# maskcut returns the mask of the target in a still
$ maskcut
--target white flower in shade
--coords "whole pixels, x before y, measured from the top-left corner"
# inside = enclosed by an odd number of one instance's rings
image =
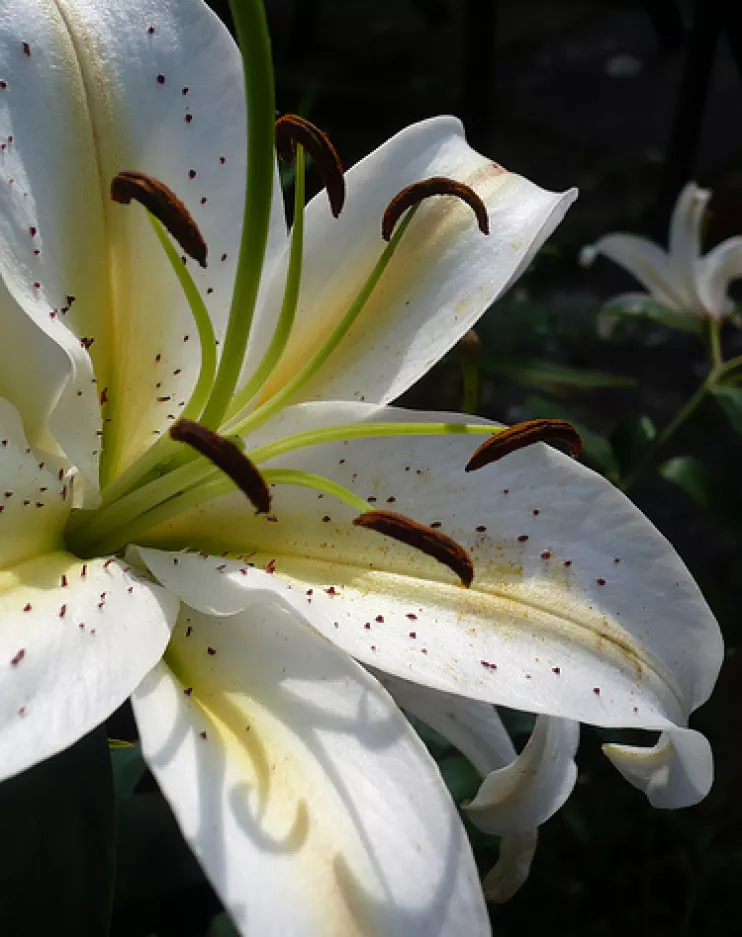
[[[701,256],[701,229],[703,217],[711,193],[690,182],[684,187],[677,200],[671,219],[668,250],[641,236],[621,233],[609,234],[583,249],[580,258],[582,265],[590,265],[599,253],[623,267],[647,289],[648,293],[629,293],[612,299],[608,305],[609,312],[647,312],[661,319],[663,310],[700,320],[710,317],[718,322],[735,307],[728,295],[729,282],[742,277],[742,237],[733,237],[716,246],[705,255]]]
[[[11,776],[73,743],[132,695],[144,755],[204,869],[243,933],[417,936],[489,933],[488,919],[465,833],[434,764],[388,693],[361,664],[449,695],[543,714],[526,762],[559,751],[558,766],[535,793],[523,763],[501,744],[475,762],[488,778],[470,810],[486,828],[512,834],[506,893],[525,875],[535,826],[561,802],[572,782],[570,742],[557,727],[579,721],[662,732],[657,748],[608,751],[620,771],[659,805],[678,806],[703,798],[712,780],[710,747],[686,720],[711,692],[721,659],[720,635],[699,591],[672,548],[631,503],[599,476],[536,440],[570,432],[556,425],[505,432],[483,420],[402,410],[387,406],[447,352],[526,266],[576,196],[546,192],[470,150],[457,120],[441,117],[409,127],[346,173],[346,207],[332,151],[315,129],[298,119],[283,120],[277,142],[297,163],[295,221],[289,238],[273,154],[273,105],[256,2],[234,7],[248,60],[247,131],[240,54],[226,31],[201,0],[117,4],[100,0],[6,0],[0,20],[0,390],[0,656],[8,662],[0,684],[0,777]],[[303,205],[303,149],[325,173],[329,194]],[[180,240],[185,257],[141,208],[116,201],[143,200]],[[488,438],[477,472],[469,457],[481,438]],[[413,207],[421,194],[454,193]]]

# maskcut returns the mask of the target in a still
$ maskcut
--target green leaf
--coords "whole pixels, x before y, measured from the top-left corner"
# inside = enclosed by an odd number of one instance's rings
[[[670,459],[659,466],[658,472],[664,479],[680,488],[702,507],[711,513],[725,526],[732,529],[739,529],[742,525],[742,493],[736,484],[721,476],[698,458],[690,456],[681,456]]]
[[[645,448],[656,438],[657,432],[655,424],[648,415],[635,415],[624,420],[616,426],[610,436],[610,443],[623,475],[629,472],[638,462]]]
[[[211,922],[207,933],[207,937],[239,937],[239,933],[227,914],[223,912],[214,917]]]
[[[676,329],[696,334],[701,334],[703,327],[703,319],[688,314],[677,312],[661,305],[647,295],[646,297],[617,297],[615,301],[610,301],[601,308],[600,315],[603,324],[601,328],[601,332],[607,332],[607,320],[614,317],[629,319],[644,319]]]
[[[482,358],[479,363],[483,371],[501,377],[541,390],[557,392],[563,389],[589,390],[598,388],[635,386],[638,382],[635,378],[598,371],[584,370],[542,360],[522,358],[499,358],[489,355]]]
[[[558,403],[535,395],[529,395],[525,402],[527,409],[536,417],[554,419],[565,419],[571,421],[582,438],[584,457],[603,474],[607,477],[613,479],[618,478],[618,465],[609,441],[582,423],[573,419],[569,411]]]
[[[108,744],[104,729],[97,729],[72,747],[0,785],[0,893],[0,919],[3,933],[15,937],[38,937],[43,934],[58,937],[106,937],[109,932],[115,870],[114,829],[114,798]]]
[[[482,779],[476,770],[464,756],[456,754],[441,760],[439,764],[439,769],[444,780],[455,803],[459,804],[463,801],[473,799],[482,783]]]
[[[742,387],[734,387],[724,384],[712,386],[711,391],[722,409],[733,428],[736,432],[742,434]]]
[[[112,750],[111,757],[114,789],[117,800],[121,800],[133,795],[136,788],[147,770],[138,745],[134,745],[130,747]]]

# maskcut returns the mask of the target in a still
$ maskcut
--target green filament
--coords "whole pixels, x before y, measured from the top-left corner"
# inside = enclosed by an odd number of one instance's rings
[[[233,401],[227,412],[228,418],[232,418],[242,410],[260,390],[285,351],[294,322],[300,289],[304,236],[305,188],[305,160],[303,147],[297,144],[296,150],[295,169],[294,219],[292,231],[289,262],[282,306],[272,340],[260,364]]]
[[[503,427],[482,424],[446,423],[383,423],[363,423],[343,424],[305,432],[285,437],[246,453],[254,464],[259,464],[285,454],[305,447],[334,442],[342,442],[352,439],[363,439],[395,437],[476,434],[492,435],[502,431]]]
[[[261,473],[268,484],[276,484],[291,485],[309,488],[318,492],[332,496],[356,509],[360,513],[365,513],[372,510],[372,505],[343,486],[321,475],[298,470],[282,469],[272,469]]]
[[[406,215],[352,304],[340,322],[320,349],[304,366],[297,375],[261,406],[242,420],[230,420],[222,431],[241,436],[253,431],[286,406],[291,397],[316,374],[339,345],[359,316],[389,264],[417,209],[415,205]]]
[[[247,111],[247,157],[245,203],[241,244],[232,300],[222,355],[209,399],[199,421],[209,428],[216,429],[221,423],[234,395],[243,364],[259,289],[270,224],[275,166],[274,145],[275,104],[274,83],[270,43],[262,0],[230,0],[230,6],[242,55]]]

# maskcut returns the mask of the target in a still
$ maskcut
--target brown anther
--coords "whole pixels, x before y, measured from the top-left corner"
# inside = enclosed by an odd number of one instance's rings
[[[128,204],[133,200],[137,201],[159,220],[180,246],[183,251],[199,263],[202,267],[206,267],[207,251],[206,243],[197,225],[184,205],[165,184],[143,173],[134,171],[122,171],[115,176],[111,184],[111,199],[122,204]]]
[[[445,565],[460,577],[462,584],[468,588],[473,580],[474,568],[472,560],[467,552],[458,542],[437,530],[421,524],[399,513],[384,511],[370,511],[355,518],[353,522],[354,526],[369,529],[390,537],[418,550]]]
[[[185,443],[193,448],[226,474],[249,499],[255,507],[257,513],[269,513],[271,496],[265,480],[255,465],[248,459],[234,442],[191,420],[179,420],[168,430],[172,439]]]
[[[296,145],[300,144],[310,155],[317,168],[328,196],[333,216],[337,218],[343,208],[345,197],[345,184],[342,165],[335,149],[328,137],[316,126],[304,118],[297,115],[289,114],[281,117],[276,121],[275,130],[276,147],[279,156],[284,162],[291,163],[295,159]]]
[[[403,188],[392,200],[385,211],[382,221],[382,235],[386,242],[390,240],[396,224],[405,211],[431,196],[455,196],[468,204],[476,215],[478,226],[483,234],[489,234],[489,220],[486,206],[479,196],[467,185],[445,177],[432,177]]]
[[[475,471],[514,452],[538,442],[560,442],[568,447],[572,456],[576,457],[580,455],[582,448],[581,437],[573,425],[566,420],[556,419],[537,419],[516,424],[493,435],[477,448],[465,466],[465,472]]]

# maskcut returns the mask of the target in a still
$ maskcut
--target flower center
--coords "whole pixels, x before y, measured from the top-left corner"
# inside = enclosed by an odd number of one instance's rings
[[[119,173],[112,182],[111,197],[122,205],[137,200],[145,209],[188,301],[197,328],[201,349],[200,372],[180,419],[135,464],[103,486],[101,504],[95,511],[74,511],[65,534],[69,545],[81,557],[115,553],[146,535],[167,520],[239,488],[262,514],[270,511],[270,485],[287,484],[301,486],[336,497],[360,512],[353,524],[382,533],[419,550],[449,567],[467,587],[473,579],[473,565],[464,548],[443,534],[396,513],[375,511],[370,504],[329,478],[291,469],[259,469],[260,464],[303,447],[353,438],[461,433],[493,435],[493,427],[479,424],[415,423],[370,423],[348,424],[297,434],[249,451],[249,434],[278,413],[320,369],[351,329],[384,275],[423,198],[453,195],[469,204],[484,235],[489,232],[486,207],[473,190],[459,182],[438,177],[405,188],[393,199],[383,217],[382,234],[387,243],[352,304],[321,346],[284,385],[264,401],[259,398],[265,383],[286,351],[292,331],[299,296],[304,239],[305,151],[311,155],[328,195],[333,216],[338,217],[345,201],[345,183],[338,155],[326,136],[305,119],[290,115],[277,120],[274,139],[280,157],[295,162],[294,217],[283,300],[272,338],[260,362],[241,388],[235,382],[242,372],[250,329],[235,325],[240,310],[234,301],[219,360],[215,336],[206,307],[172,240],[205,267],[208,247],[184,205],[164,184],[144,174],[130,171]],[[499,455],[539,439],[556,438],[574,444],[567,430],[551,421],[549,431],[532,427],[518,435],[516,427],[499,435],[505,441]],[[484,443],[467,468],[476,468],[498,457],[495,444]],[[236,275],[235,295],[245,295],[239,281],[246,275],[241,261]],[[254,269],[249,270],[249,278],[258,284]]]

